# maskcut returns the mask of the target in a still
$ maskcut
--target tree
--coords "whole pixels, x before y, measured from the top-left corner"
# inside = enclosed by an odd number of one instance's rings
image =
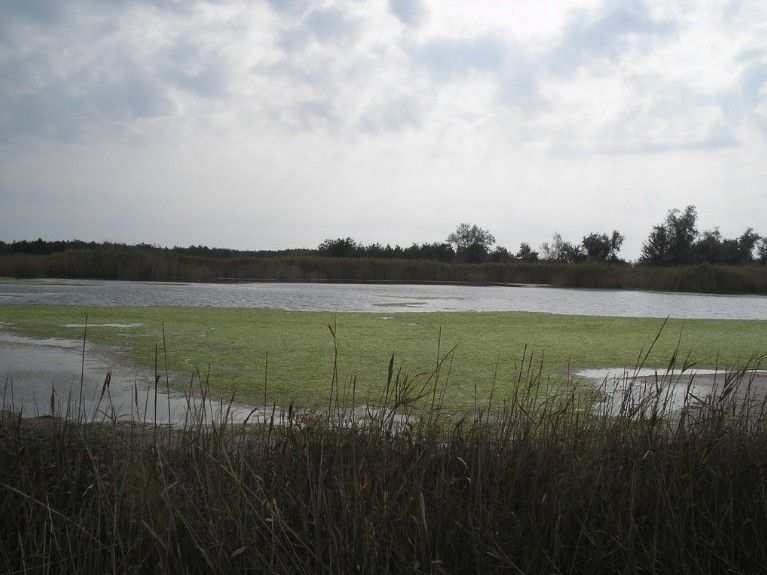
[[[721,234],[717,228],[702,233],[700,238],[695,245],[696,260],[700,262],[731,265],[747,264],[754,261],[753,255],[754,249],[760,238],[752,228],[748,228],[739,238],[735,239],[722,238]]]
[[[533,251],[528,243],[522,242],[518,251],[516,255],[516,258],[525,262],[538,262],[538,252]]]
[[[446,262],[452,261],[455,257],[455,252],[450,244],[446,243],[425,243],[420,245],[419,252],[419,257],[422,259],[428,259]]]
[[[318,251],[320,255],[331,257],[353,257],[357,256],[362,247],[357,244],[352,238],[348,237],[347,238],[327,239],[322,242],[318,247]]]
[[[713,263],[721,263],[722,257],[722,238],[719,230],[716,228],[713,230],[704,231],[696,245],[696,250],[699,261]]]
[[[497,246],[489,255],[491,261],[495,263],[506,263],[514,261],[514,257],[505,247]]]
[[[682,212],[676,209],[669,211],[665,219],[661,224],[654,226],[647,240],[642,247],[641,263],[662,266],[707,263],[731,265],[747,264],[753,262],[755,247],[757,252],[757,258],[760,257],[760,236],[751,228],[747,228],[741,236],[735,239],[723,238],[718,229],[708,230],[699,235],[696,225],[697,215],[695,206],[690,205]]]
[[[690,205],[682,212],[675,208],[668,212],[664,222],[653,227],[649,237],[643,246],[640,261],[645,264],[656,265],[677,265],[694,263],[695,255],[694,244],[699,232],[696,227],[697,213],[695,206]]]
[[[473,262],[483,261],[486,257],[490,248],[495,242],[495,238],[489,231],[472,224],[462,223],[457,226],[456,231],[447,236],[446,243],[455,245],[457,257],[460,261]]]
[[[740,263],[747,263],[753,261],[753,252],[755,247],[760,240],[760,236],[750,227],[738,238],[738,251]]]
[[[541,247],[542,254],[544,260],[566,263],[576,263],[584,260],[586,256],[580,246],[576,246],[562,239],[562,237],[559,233],[555,233],[552,240],[551,244],[545,242]]]
[[[757,261],[762,264],[767,264],[767,235],[766,237],[761,238],[756,245],[757,257]]]
[[[606,263],[618,261],[617,253],[619,252],[625,238],[619,232],[614,230],[609,237],[606,233],[599,234],[595,233],[591,233],[585,236],[582,241],[582,246],[587,260],[591,261],[608,262]]]

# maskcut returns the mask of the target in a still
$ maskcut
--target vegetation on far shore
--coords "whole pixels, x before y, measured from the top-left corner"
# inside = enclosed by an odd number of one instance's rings
[[[487,229],[463,223],[443,241],[404,247],[378,244],[362,245],[350,238],[327,239],[316,248],[269,251],[243,251],[195,246],[166,248],[144,244],[134,245],[73,241],[32,241],[0,242],[0,277],[98,279],[152,281],[276,281],[415,282],[495,284],[543,284],[559,287],[630,289],[732,294],[739,293],[767,294],[767,241],[749,227],[738,239],[723,238],[717,229],[699,234],[696,225],[697,211],[690,205],[685,211],[671,210],[662,223],[654,227],[643,248],[639,263],[631,265],[618,257],[624,238],[619,232],[586,234],[578,245],[570,243],[557,234],[536,252],[525,242],[515,254],[495,243],[495,238]]]
[[[107,280],[217,282],[222,281],[309,281],[428,283],[516,284],[544,284],[556,287],[647,290],[731,294],[767,294],[767,266],[719,266],[704,264],[689,266],[659,267],[600,264],[596,263],[574,264],[548,262],[526,263],[448,263],[431,260],[390,260],[374,258],[336,258],[313,256],[220,259],[177,255],[162,250],[110,245],[92,249],[75,250],[45,255],[20,255],[0,256],[0,276],[23,279],[40,278],[96,279]]]
[[[265,309],[156,307],[94,307],[0,304],[0,321],[6,329],[37,337],[82,338],[86,315],[89,323],[87,340],[114,349],[123,349],[130,360],[151,370],[155,363],[158,344],[162,354],[164,329],[169,369],[178,375],[177,386],[185,388],[193,371],[211,369],[211,386],[225,396],[234,389],[242,401],[262,401],[267,358],[269,379],[266,400],[286,403],[294,399],[301,405],[324,405],[327,399],[327,382],[331,374],[334,341],[328,326],[334,326],[338,348],[337,368],[342,385],[356,379],[356,401],[373,403],[389,358],[394,355],[397,365],[412,376],[435,361],[439,347],[443,353],[454,348],[454,361],[444,401],[453,406],[471,405],[476,395],[487,398],[493,385],[510,386],[509,374],[518,369],[523,353],[531,354],[549,370],[544,375],[559,385],[566,381],[568,370],[595,367],[631,367],[652,342],[664,320],[651,318],[600,317],[511,312],[483,313],[354,313],[298,312]],[[647,360],[648,367],[663,367],[678,348],[681,359],[704,368],[730,368],[767,351],[767,320],[695,320],[669,319]],[[102,327],[98,324],[141,324],[130,327]]]
[[[515,254],[496,242],[495,235],[476,225],[461,223],[444,241],[406,246],[376,243],[365,245],[350,238],[326,239],[315,249],[257,250],[246,251],[198,246],[163,248],[146,244],[127,246],[121,244],[86,242],[78,240],[64,241],[24,240],[7,243],[0,241],[0,255],[47,255],[74,250],[93,250],[106,247],[128,247],[147,252],[164,252],[179,256],[220,259],[317,256],[336,258],[373,258],[391,260],[430,260],[448,263],[500,263],[523,262],[627,264],[618,255],[625,239],[617,230],[607,233],[590,232],[574,245],[556,232],[551,242],[544,242],[537,252],[523,241]],[[699,233],[697,226],[697,209],[691,205],[683,211],[671,209],[663,221],[654,227],[643,246],[639,264],[655,266],[670,266],[704,264],[726,265],[767,264],[767,240],[749,227],[737,238],[724,238],[717,228]]]

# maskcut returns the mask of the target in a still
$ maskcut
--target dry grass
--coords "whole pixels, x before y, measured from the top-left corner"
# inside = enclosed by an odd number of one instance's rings
[[[52,418],[25,421],[5,411],[0,429],[0,564],[7,573],[220,572],[328,573],[332,572],[691,573],[754,573],[767,571],[767,412],[749,391],[758,363],[727,374],[719,391],[704,401],[687,395],[683,409],[670,413],[664,388],[676,366],[658,377],[656,392],[640,397],[630,391],[613,405],[599,404],[571,389],[547,388],[538,359],[526,355],[512,381],[499,382],[488,397],[476,398],[474,411],[460,418],[442,411],[440,398],[449,381],[452,352],[444,353],[423,374],[405,375],[392,357],[377,408],[362,418],[347,409],[356,383],[331,380],[333,400],[322,413],[295,412],[289,405],[254,423],[207,419],[206,410],[193,410],[184,426],[171,429],[142,422]]]

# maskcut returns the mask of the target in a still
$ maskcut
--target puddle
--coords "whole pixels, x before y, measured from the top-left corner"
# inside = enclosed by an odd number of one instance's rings
[[[602,380],[624,379],[634,377],[655,377],[656,373],[659,377],[666,373],[666,368],[650,368],[646,367],[638,370],[622,368],[605,368],[583,369],[573,373],[574,376],[587,379],[603,381]],[[686,370],[684,374],[677,372],[677,375],[688,375],[692,373],[698,375],[708,375],[723,374],[723,370],[703,369]]]
[[[0,332],[0,347],[4,348],[8,346],[13,346],[39,348],[60,348],[82,350],[82,341],[53,338],[35,338],[17,335],[5,332]],[[4,355],[0,355],[0,365],[4,365],[5,358]],[[87,350],[90,345],[86,345]]]
[[[718,398],[727,382],[732,378],[733,374],[724,370],[704,369],[692,369],[668,372],[665,368],[643,368],[638,370],[617,368],[603,368],[601,369],[585,369],[574,372],[572,376],[591,381],[604,398],[596,405],[595,410],[616,414],[625,406],[635,407],[644,406],[648,408],[659,407],[663,413],[670,414],[678,411],[684,407],[703,403]],[[755,370],[747,370],[742,378],[742,384],[734,387],[732,391],[732,397],[738,405],[747,402],[759,402],[767,398],[767,370]]]
[[[132,328],[141,327],[145,324],[141,323],[108,323],[92,324],[87,324],[87,329],[100,327],[117,328]],[[86,327],[85,324],[73,323],[67,324],[62,324],[62,327],[71,328],[78,328],[82,329]]]
[[[379,307],[415,307],[427,305],[427,302],[423,301],[412,301],[408,302],[403,302],[375,303],[371,305]]]
[[[75,418],[81,413],[90,421],[112,418],[163,423],[183,423],[192,414],[204,414],[208,421],[216,421],[228,408],[233,421],[243,421],[254,409],[250,406],[235,404],[230,408],[224,403],[208,399],[203,407],[199,399],[189,399],[181,394],[165,392],[166,384],[164,376],[155,394],[153,370],[132,365],[115,350],[99,348],[86,343],[84,358],[82,341],[52,338],[41,339],[0,332],[0,369],[3,398],[2,409],[19,413],[26,417],[54,415]],[[259,414],[254,414],[249,421],[257,420]],[[109,384],[104,385],[109,373]]]

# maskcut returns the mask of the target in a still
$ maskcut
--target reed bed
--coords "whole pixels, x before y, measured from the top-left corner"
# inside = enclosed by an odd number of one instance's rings
[[[767,267],[761,264],[730,266],[704,264],[691,266],[657,267],[591,263],[570,264],[551,262],[528,263],[524,262],[467,264],[425,260],[362,258],[336,258],[315,256],[211,258],[150,251],[137,248],[111,246],[94,249],[79,249],[45,255],[0,255],[0,276],[20,278],[55,278],[160,281],[318,281],[423,283],[428,282],[444,283],[503,284],[507,283],[546,284],[559,287],[618,289],[638,289],[728,294],[741,293],[767,294]]]
[[[99,417],[70,409],[70,417],[23,419],[6,410],[0,428],[0,562],[5,573],[117,572],[420,573],[494,572],[513,573],[754,573],[767,571],[767,410],[753,388],[759,361],[722,374],[720,385],[705,399],[686,392],[682,405],[669,405],[668,386],[680,378],[675,363],[651,380],[634,380],[608,403],[574,385],[551,387],[543,375],[543,361],[526,353],[514,376],[495,385],[489,397],[476,397],[474,410],[466,414],[445,413],[440,398],[450,383],[450,351],[422,373],[407,375],[392,356],[376,408],[355,407],[355,381],[340,382],[334,369],[328,406],[318,411],[261,406],[249,420],[235,421],[225,413],[211,419],[203,398],[191,398],[188,420],[176,427],[111,417],[107,399]]]

